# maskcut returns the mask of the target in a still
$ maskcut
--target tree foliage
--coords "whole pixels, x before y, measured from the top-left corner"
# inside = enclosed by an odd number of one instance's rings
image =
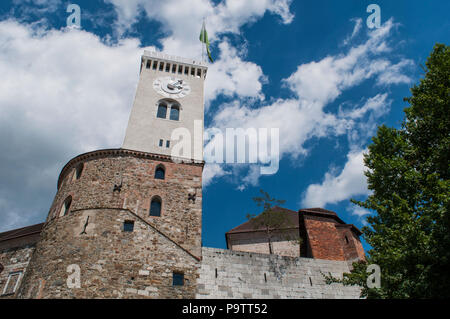
[[[367,218],[368,226],[363,228],[363,237],[372,248],[368,251],[367,263],[354,264],[354,269],[341,280],[328,277],[329,282],[338,281],[348,284],[358,284],[364,287],[363,296],[381,298],[450,298],[450,225],[449,204],[450,108],[450,48],[442,44],[436,44],[426,63],[425,74],[418,84],[411,88],[412,96],[404,99],[410,105],[404,110],[405,118],[400,129],[391,128],[384,126],[379,127],[377,133],[364,158],[368,187],[374,192],[363,202],[351,200],[358,205],[377,213]],[[381,289],[369,289],[366,285],[366,268],[367,264],[378,264],[381,268]]]

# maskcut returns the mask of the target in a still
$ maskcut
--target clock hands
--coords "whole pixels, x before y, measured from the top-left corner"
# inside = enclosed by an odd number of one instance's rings
[[[179,89],[179,90],[183,89],[183,80],[179,80],[177,81],[169,82],[167,85],[168,88],[172,90]]]

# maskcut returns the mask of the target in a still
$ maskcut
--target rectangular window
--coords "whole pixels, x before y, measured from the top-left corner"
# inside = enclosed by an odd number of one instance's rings
[[[162,147],[163,147],[163,139],[160,139],[159,142],[159,146]]]
[[[7,280],[3,290],[3,295],[7,295],[14,294],[16,291],[18,287],[22,274],[21,270],[20,272],[16,272],[10,273]]]
[[[172,66],[172,73],[176,73],[177,67],[176,63],[175,65],[174,63]]]
[[[131,221],[127,220],[129,221],[124,221],[123,227],[123,231],[126,232],[133,232],[134,228],[134,221]]]
[[[178,74],[182,74],[183,66],[181,65],[179,65],[178,70]]]
[[[164,62],[160,62],[159,67],[159,71],[163,71],[164,67]]]
[[[201,69],[197,69],[197,77],[199,77],[200,79],[201,75]]]
[[[146,67],[148,69],[150,69],[151,65],[151,60],[147,60]]]
[[[157,66],[158,62],[156,61],[154,61],[153,64],[153,70],[156,70],[157,68]]]
[[[166,66],[165,70],[166,72],[170,72],[170,63],[167,63]]]
[[[173,272],[173,286],[183,286],[184,284],[184,274],[179,272]]]
[[[185,75],[189,75],[189,67],[186,66],[185,69]]]
[[[194,76],[195,76],[195,68],[191,68],[191,75]]]
[[[170,142],[168,139],[166,142],[166,148],[169,148],[170,146]]]

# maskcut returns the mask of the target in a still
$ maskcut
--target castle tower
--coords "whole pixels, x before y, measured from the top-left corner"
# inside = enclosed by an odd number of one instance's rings
[[[130,117],[123,148],[100,150],[80,155],[69,161],[61,171],[58,181],[58,190],[18,293],[20,298],[194,298],[201,257],[202,186],[203,88],[207,68],[204,63],[152,52],[145,51],[141,61],[140,76],[135,99]],[[173,156],[178,140],[172,140],[172,133],[176,128],[189,134],[191,151]]]

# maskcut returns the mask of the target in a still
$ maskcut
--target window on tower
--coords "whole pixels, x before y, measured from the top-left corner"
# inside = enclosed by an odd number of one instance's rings
[[[171,106],[170,115],[170,120],[173,120],[178,121],[179,119],[179,106],[177,105],[173,105]]]
[[[159,103],[158,107],[157,116],[159,118],[163,118],[165,119],[167,115],[167,105],[163,103]]]
[[[164,180],[165,178],[165,170],[163,165],[158,165],[155,171],[155,179],[159,179]]]
[[[63,216],[67,215],[70,209],[70,208],[72,201],[72,197],[70,196],[68,196],[64,202],[61,208],[60,213],[60,217]]]
[[[83,171],[84,165],[85,164],[81,163],[76,167],[75,172],[73,178],[73,180],[77,180],[80,179]]]
[[[160,197],[158,196],[156,196],[152,198],[150,208],[150,216],[159,217],[161,216],[161,210],[162,202]]]

